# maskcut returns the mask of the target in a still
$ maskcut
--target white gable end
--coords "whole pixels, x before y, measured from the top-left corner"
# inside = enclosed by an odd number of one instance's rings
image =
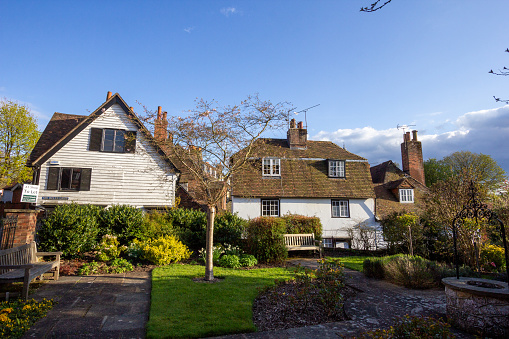
[[[176,175],[167,162],[163,160],[156,150],[142,134],[118,104],[114,104],[104,112],[66,144],[41,166],[39,181],[40,192],[37,204],[46,205],[52,205],[60,203],[76,202],[82,204],[89,203],[99,205],[125,204],[142,207],[170,206],[174,204]],[[119,153],[96,151],[89,151],[92,128],[136,131],[136,149],[134,153]],[[48,175],[51,167],[66,168],[91,169],[90,184],[90,190],[70,190],[48,189]]]

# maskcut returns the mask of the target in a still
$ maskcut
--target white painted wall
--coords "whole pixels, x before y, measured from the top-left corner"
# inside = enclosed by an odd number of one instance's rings
[[[81,204],[87,203],[101,205],[126,204],[138,207],[149,206],[169,206],[174,204],[176,175],[170,172],[170,168],[143,136],[141,132],[137,132],[136,153],[112,153],[92,151],[88,150],[90,131],[92,127],[130,130],[137,131],[136,125],[130,121],[120,106],[116,104],[107,110],[57,152],[46,163],[41,166],[39,185],[40,191],[37,203],[43,205],[52,205],[56,203],[64,203],[77,202]],[[59,167],[92,168],[90,191],[70,191],[60,192],[56,190],[46,190],[49,161],[59,161]],[[43,200],[42,197],[68,197],[70,200]]]
[[[379,226],[374,217],[374,213],[375,203],[374,199],[349,199],[350,211],[350,218],[332,218],[331,205],[331,199],[318,199],[280,198],[280,214],[296,214],[308,216],[316,216],[320,218],[323,229],[322,237],[348,237],[347,230],[352,227],[360,223],[364,223],[368,226]],[[241,198],[233,196],[232,199],[232,211],[241,217],[247,219],[257,218],[261,215],[261,198]]]

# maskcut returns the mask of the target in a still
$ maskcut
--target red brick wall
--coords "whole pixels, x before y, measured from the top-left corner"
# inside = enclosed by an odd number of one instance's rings
[[[13,246],[14,247],[20,246],[31,242],[35,240],[35,236],[37,219],[37,211],[33,210],[28,210],[6,209],[5,212],[6,216],[18,216]]]
[[[417,140],[416,131],[414,134],[414,139],[410,140],[409,132],[408,131],[404,141],[401,145],[402,161],[403,171],[407,173],[415,179],[421,183],[425,185],[425,180],[424,171],[422,150],[422,146],[421,142]]]

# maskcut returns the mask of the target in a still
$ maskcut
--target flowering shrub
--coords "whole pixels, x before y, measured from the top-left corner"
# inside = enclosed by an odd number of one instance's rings
[[[440,338],[446,339],[455,337],[449,330],[450,326],[446,323],[429,317],[418,317],[406,315],[398,320],[395,325],[385,330],[380,329],[363,333],[359,338],[375,338],[379,339],[400,338],[421,338],[425,339]]]
[[[44,299],[40,303],[32,299],[27,301],[1,302],[0,305],[0,337],[5,338],[20,338],[30,327],[35,322],[46,315],[47,311],[51,309],[53,305],[53,299],[48,300]]]
[[[493,245],[487,245],[482,248],[480,254],[481,260],[484,270],[489,271],[497,271],[505,267],[505,253],[504,248],[499,246]]]
[[[320,300],[326,311],[329,316],[338,316],[343,310],[343,297],[341,292],[344,287],[344,277],[343,266],[338,259],[328,258],[318,260],[319,266],[315,273],[316,279],[315,284],[318,288]]]
[[[100,243],[96,248],[96,256],[97,260],[104,261],[109,261],[117,258],[120,256],[121,252],[126,250],[128,248],[125,246],[120,246],[116,236],[110,235],[104,235]]]
[[[188,247],[183,244],[174,237],[172,236],[163,236],[161,237],[140,242],[139,244],[143,252],[142,259],[145,259],[157,265],[165,265],[185,259],[189,258],[192,253],[189,251]]]
[[[223,247],[219,245],[220,246],[213,246],[213,262],[216,266],[218,264],[220,256],[223,254],[224,254],[224,249]],[[200,257],[203,263],[207,262],[206,261],[206,250],[207,249],[203,248],[202,249],[198,251]]]
[[[129,245],[127,249],[127,254],[130,259],[135,261],[140,260],[143,254],[143,251],[140,244],[141,244],[139,240],[138,239],[134,239]]]

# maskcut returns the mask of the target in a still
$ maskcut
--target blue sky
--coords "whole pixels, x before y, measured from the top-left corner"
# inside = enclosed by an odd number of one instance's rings
[[[509,65],[509,53],[503,53],[509,46],[507,18],[509,2],[505,0],[394,0],[382,10],[369,14],[359,12],[360,7],[369,5],[373,0],[291,1],[20,1],[0,0],[0,96],[27,104],[37,117],[41,131],[54,112],[88,114],[104,102],[107,91],[117,92],[137,111],[142,112],[139,102],[155,110],[159,104],[170,114],[178,115],[194,106],[194,98],[215,99],[224,104],[238,103],[249,94],[259,93],[261,98],[292,103],[297,111],[320,104],[307,112],[308,136],[314,140],[331,140],[366,158],[373,165],[390,159],[401,164],[400,147],[403,132],[396,125],[415,125],[423,144],[424,158],[440,158],[455,151],[464,150],[492,155],[509,174],[509,106],[494,101],[493,96],[509,99],[509,78],[488,74],[489,69],[497,70]],[[272,136],[285,137],[285,131]],[[296,120],[304,120],[301,113]]]

